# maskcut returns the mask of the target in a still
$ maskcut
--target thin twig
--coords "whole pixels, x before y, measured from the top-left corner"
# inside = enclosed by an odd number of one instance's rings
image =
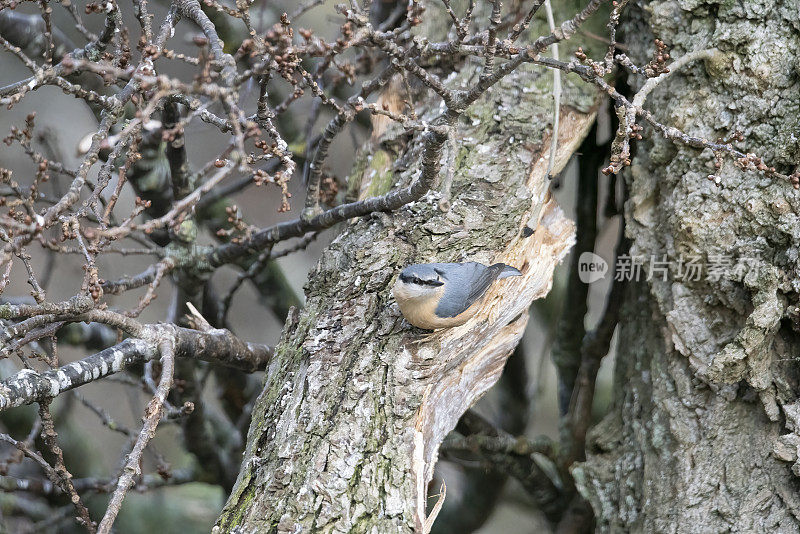
[[[158,387],[155,395],[148,404],[144,416],[144,422],[135,444],[128,457],[106,511],[98,527],[97,534],[108,534],[120,510],[126,493],[134,484],[136,479],[141,475],[141,461],[144,450],[149,442],[154,436],[162,415],[165,400],[172,386],[175,362],[175,348],[174,341],[168,339],[159,343],[162,369]]]
[[[561,85],[561,71],[557,69],[553,69],[553,96],[554,102],[553,125],[553,130],[551,136],[549,159],[546,174],[547,179],[552,179],[551,173],[554,166],[557,152],[559,132],[560,106],[562,88]],[[550,0],[544,0],[544,4],[551,33],[555,31],[555,23],[551,6]],[[554,60],[559,60],[559,53],[558,44],[554,42],[551,47]]]

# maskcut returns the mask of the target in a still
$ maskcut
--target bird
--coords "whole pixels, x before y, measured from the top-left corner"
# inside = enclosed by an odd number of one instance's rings
[[[494,281],[503,278],[523,275],[520,271],[503,263],[498,263],[488,266],[475,262],[462,263],[434,263],[409,265],[402,270],[393,286],[392,293],[405,319],[412,325],[425,330],[432,330],[457,326],[464,324],[480,309],[480,301]]]

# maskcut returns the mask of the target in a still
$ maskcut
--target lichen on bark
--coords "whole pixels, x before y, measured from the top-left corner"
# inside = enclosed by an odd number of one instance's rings
[[[545,179],[548,125],[552,112],[550,72],[525,66],[489,91],[453,128],[458,152],[449,210],[439,209],[440,192],[435,191],[391,214],[378,214],[351,222],[323,253],[306,286],[306,306],[290,316],[255,408],[244,461],[237,483],[214,530],[218,532],[412,532],[425,520],[426,485],[432,474],[439,443],[463,413],[499,376],[503,363],[521,337],[531,299],[544,296],[550,288],[553,268],[566,253],[573,240],[573,228],[548,193]],[[426,336],[405,324],[389,292],[397,273],[406,263],[434,261],[505,261],[521,268],[526,276],[501,282],[508,285],[490,291],[484,310],[465,326]],[[565,165],[593,122],[596,91],[570,78],[562,119],[557,171]],[[413,138],[391,163],[395,187],[408,184],[418,176],[421,142]],[[439,102],[431,98],[419,115],[428,121],[438,113]],[[474,66],[468,66],[451,83],[467,83],[475,74]],[[370,162],[385,162],[383,158],[365,158],[355,171],[368,176]],[[524,238],[522,230],[527,223],[537,227],[534,236]]]
[[[791,416],[799,388],[797,369],[797,310],[800,195],[789,184],[772,179],[757,171],[745,171],[728,159],[716,172],[712,152],[680,147],[649,134],[639,145],[627,178],[630,198],[626,206],[627,230],[633,241],[631,256],[642,255],[648,265],[653,260],[672,264],[667,278],[657,275],[627,295],[628,319],[620,330],[614,410],[591,434],[589,462],[575,470],[584,494],[592,503],[602,531],[633,530],[679,532],[741,531],[796,532],[800,529],[799,484],[784,460],[797,461],[796,427]],[[658,120],[708,140],[727,139],[740,131],[744,140],[733,144],[762,157],[766,163],[791,174],[800,159],[800,83],[797,54],[800,38],[795,9],[750,0],[741,3],[667,0],[631,4],[624,37],[634,62],[646,62],[654,37],[663,40],[674,59],[693,50],[718,49],[708,60],[684,68],[650,96],[646,105]],[[693,259],[705,268],[699,277],[682,275],[679,262]],[[718,175],[719,187],[708,175]],[[652,313],[634,312],[644,306]]]

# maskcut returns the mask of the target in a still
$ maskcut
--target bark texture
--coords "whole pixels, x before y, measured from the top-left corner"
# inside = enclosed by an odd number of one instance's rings
[[[237,484],[216,526],[216,532],[426,532],[426,486],[432,476],[439,443],[467,409],[497,380],[504,364],[523,333],[531,300],[544,296],[551,286],[553,269],[574,242],[573,227],[549,195],[546,178],[552,73],[527,67],[497,85],[467,112],[455,127],[455,172],[447,211],[440,208],[441,193],[436,191],[392,214],[382,214],[352,222],[325,252],[307,284],[305,309],[290,316],[253,414],[245,459]],[[521,268],[525,276],[503,280],[491,288],[482,310],[466,325],[428,335],[405,324],[389,292],[399,270],[408,263],[467,260],[502,262]],[[360,189],[378,195],[388,187],[409,184],[419,173],[421,144],[390,131],[381,149],[355,164],[355,171],[374,183]],[[560,145],[556,170],[562,169],[593,121],[596,93],[584,84],[569,82],[567,103],[562,107]],[[423,118],[428,121],[439,112],[435,101]],[[525,224],[536,230],[531,237],[522,236]],[[466,80],[476,73],[468,67],[459,76]]]
[[[800,528],[798,391],[798,290],[800,286],[800,196],[791,186],[723,160],[717,187],[707,176],[715,173],[713,154],[677,146],[649,134],[639,146],[628,175],[627,230],[634,243],[631,254],[645,256],[644,279],[651,257],[674,264],[665,279],[658,275],[629,289],[620,331],[614,409],[590,434],[588,462],[574,470],[582,491],[594,508],[601,531],[689,532],[799,532]],[[646,106],[661,121],[706,139],[729,138],[738,130],[745,140],[737,145],[763,157],[766,163],[791,174],[800,160],[799,3],[660,0],[631,5],[625,36],[634,61],[646,62],[654,37],[666,42],[673,59],[697,50],[717,49],[709,58],[686,67],[649,95]],[[705,267],[700,278],[682,276],[677,264],[694,256]]]

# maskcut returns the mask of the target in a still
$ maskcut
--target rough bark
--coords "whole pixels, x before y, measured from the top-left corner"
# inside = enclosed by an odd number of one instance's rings
[[[627,233],[633,240],[632,254],[674,262],[665,280],[658,276],[629,289],[620,331],[614,409],[591,433],[587,463],[574,470],[583,494],[591,501],[601,531],[690,532],[800,532],[800,511],[798,453],[798,350],[797,307],[800,195],[787,183],[774,181],[758,171],[745,171],[727,159],[718,172],[720,187],[707,177],[714,172],[714,156],[645,135],[628,174]],[[728,138],[738,130],[745,141],[734,143],[789,174],[799,162],[800,92],[797,52],[800,47],[797,3],[661,1],[631,5],[625,38],[634,61],[646,61],[654,37],[665,41],[674,59],[695,50],[717,49],[709,58],[684,68],[649,96],[647,106],[659,120],[706,139]],[[698,256],[706,268],[731,258],[718,277],[706,269],[698,280],[683,278],[676,267],[681,257]]]
[[[573,227],[549,195],[546,179],[549,123],[552,114],[551,73],[526,67],[499,84],[469,110],[455,128],[455,171],[448,212],[440,208],[441,193],[436,191],[397,212],[352,222],[323,254],[306,287],[306,305],[302,312],[289,318],[254,412],[244,462],[237,484],[217,524],[216,532],[405,532],[426,530],[426,485],[431,478],[439,444],[465,411],[494,383],[523,332],[530,303],[549,292],[553,269],[573,243]],[[524,276],[500,282],[491,289],[482,310],[466,325],[428,335],[405,324],[389,292],[398,272],[406,263],[461,260],[507,263],[522,269]],[[571,97],[562,108],[560,144],[555,172],[562,169],[593,121],[596,93],[585,85],[570,82],[567,93]],[[366,156],[354,171],[384,182],[406,185],[417,175],[421,144],[415,140],[399,149],[391,142],[382,145],[391,152],[388,172],[385,157]],[[436,101],[424,118],[428,121],[439,109]],[[524,237],[525,224],[536,230],[532,236]],[[459,75],[467,79],[475,71],[467,68]]]

